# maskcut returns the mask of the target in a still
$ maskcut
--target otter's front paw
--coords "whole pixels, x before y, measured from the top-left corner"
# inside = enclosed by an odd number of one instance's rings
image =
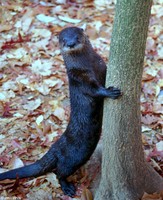
[[[110,96],[109,97],[113,99],[117,99],[118,97],[122,95],[122,94],[120,90],[120,89],[113,87],[109,87],[106,89],[110,92]]]

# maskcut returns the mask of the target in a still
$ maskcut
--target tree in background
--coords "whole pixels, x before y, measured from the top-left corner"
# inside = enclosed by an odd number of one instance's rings
[[[140,108],[141,78],[142,78],[144,56],[149,20],[152,0],[117,0],[116,8],[116,12],[112,36],[109,64],[106,83],[107,86],[114,85],[120,87],[124,95],[119,99],[115,101],[105,99],[104,116],[103,152],[102,171],[102,175],[99,188],[95,196],[95,200],[99,200],[103,199],[108,200],[137,200],[141,198],[144,192],[151,193],[163,189],[163,180],[152,167],[145,162],[142,146],[141,133]]]

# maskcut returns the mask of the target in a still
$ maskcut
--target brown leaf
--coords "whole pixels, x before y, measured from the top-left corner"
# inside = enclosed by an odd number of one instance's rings
[[[91,191],[90,193],[90,189],[89,191],[86,187],[85,190],[84,188],[81,196],[81,200],[93,200],[93,197]]]
[[[142,198],[142,200],[162,200],[162,196],[163,197],[161,193],[159,194],[155,193],[153,194],[149,194],[145,193]]]

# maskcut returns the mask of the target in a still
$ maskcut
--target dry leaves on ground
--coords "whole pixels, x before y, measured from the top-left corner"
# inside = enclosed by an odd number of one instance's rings
[[[33,162],[44,155],[54,141],[58,139],[65,129],[67,125],[69,116],[69,106],[67,78],[65,68],[59,49],[57,35],[66,26],[78,26],[84,28],[97,52],[107,61],[114,15],[114,0],[104,1],[92,0],[78,1],[49,1],[29,0],[25,1],[17,0],[11,2],[2,0],[0,10],[1,15],[0,38],[0,112],[1,116],[0,121],[0,161],[1,167],[0,172],[3,172],[5,167],[13,168],[32,163]],[[163,42],[163,21],[162,0],[155,0],[153,4],[148,37],[142,85],[141,104],[143,142],[147,160],[150,161],[159,173],[163,175],[163,134],[162,130],[163,122],[163,108],[162,104],[163,100]],[[21,180],[21,185],[18,181],[4,181],[7,183],[1,192],[1,197],[18,197],[21,199],[56,199],[69,200],[73,198],[65,197],[59,187],[55,174],[51,174],[30,180]],[[92,199],[89,190],[85,188],[87,175],[87,169],[83,172],[79,171],[72,179],[79,183],[77,195],[74,199],[80,199],[82,194],[82,199]],[[148,196],[143,197],[143,199],[160,199],[160,196]]]

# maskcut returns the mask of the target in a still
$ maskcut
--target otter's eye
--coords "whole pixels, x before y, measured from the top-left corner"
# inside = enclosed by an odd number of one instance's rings
[[[75,39],[77,42],[80,42],[80,40],[79,36],[76,36]]]

